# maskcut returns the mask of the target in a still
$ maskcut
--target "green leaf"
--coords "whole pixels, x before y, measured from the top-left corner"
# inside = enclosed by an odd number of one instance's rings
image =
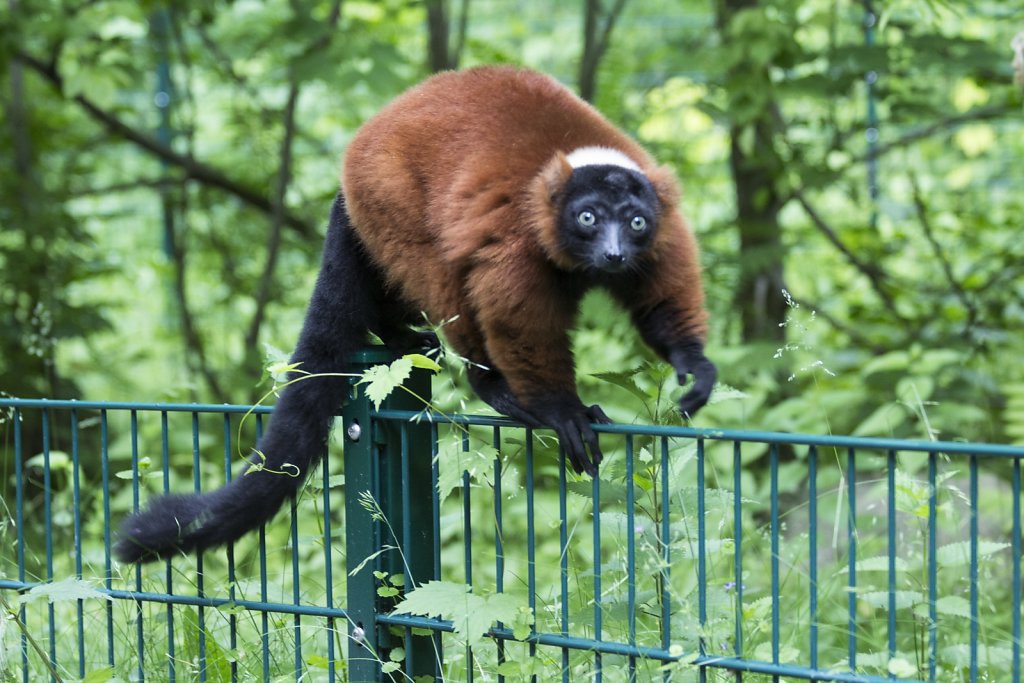
[[[321,655],[310,655],[306,657],[306,664],[312,668],[325,669],[329,669],[329,660],[325,657]]]
[[[965,618],[971,618],[971,604],[967,599],[957,595],[948,595],[935,601],[935,611],[940,614],[946,614],[950,616],[962,616]],[[921,616],[928,616],[927,603]]]
[[[779,650],[779,662],[784,663],[800,661],[801,655],[797,649],[789,645],[782,644]],[[753,654],[756,659],[771,661],[773,656],[772,649],[772,645],[770,641],[764,641],[756,647]]]
[[[883,404],[862,421],[852,433],[853,436],[892,436],[897,426],[901,425],[906,419],[906,413],[900,406],[892,404]]]
[[[516,618],[511,624],[513,631],[513,637],[521,641],[525,640],[533,632],[534,616],[532,610],[528,607],[520,607]]]
[[[405,660],[405,651],[403,647],[397,647],[392,649],[389,653],[389,659],[393,662],[401,662]]]
[[[72,465],[70,456],[64,451],[51,450],[49,453],[49,468],[51,473],[63,470],[70,470]],[[25,466],[31,468],[43,469],[46,465],[46,457],[42,452],[31,457],[25,462]]]
[[[373,402],[375,409],[379,409],[382,402],[399,386],[409,377],[414,363],[407,356],[396,360],[389,365],[379,365],[371,367],[362,374],[358,384],[366,384],[366,395]]]
[[[391,661],[382,664],[381,671],[386,674],[396,671],[400,668],[400,663]]]
[[[896,609],[903,609],[914,606],[925,601],[925,597],[922,593],[915,591],[900,591],[898,590],[894,592]],[[858,594],[859,599],[872,606],[879,609],[887,610],[889,606],[889,591],[871,591]]]
[[[897,657],[889,660],[887,667],[889,673],[898,677],[905,678],[911,678],[915,676],[919,673],[917,668],[904,658]]]
[[[513,623],[520,617],[520,610],[527,607],[524,600],[505,593],[497,593],[489,595],[479,595],[470,592],[470,587],[464,584],[442,581],[431,581],[406,594],[405,598],[393,611],[399,614],[413,614],[444,619],[452,622],[455,632],[465,639],[470,648],[476,646],[495,622]]]
[[[970,541],[963,541],[949,544],[938,548],[936,558],[939,565],[946,567],[966,565],[970,563]],[[977,553],[980,559],[1010,547],[1008,543],[1000,543],[989,541],[979,540]]]
[[[106,683],[115,678],[114,670],[111,666],[106,668],[93,670],[87,673],[85,677],[81,679],[81,683]]]
[[[230,667],[231,663],[224,649],[208,629],[200,629],[197,613],[195,609],[188,608],[183,611],[184,643],[185,641],[184,655],[188,661],[198,660],[200,653],[200,633],[204,635],[203,642],[208,680],[221,681],[230,680]]]
[[[888,571],[889,566],[888,564],[889,560],[888,556],[877,556],[856,561],[856,573],[868,571]],[[895,566],[897,571],[905,571],[909,568],[907,562],[902,558],[897,557],[895,560]],[[839,571],[839,573],[848,573],[849,569],[844,566]]]
[[[411,361],[413,367],[417,368],[429,370],[435,373],[439,373],[442,368],[436,361],[422,354],[408,354],[402,357]]]
[[[862,373],[866,376],[882,372],[905,372],[910,364],[910,356],[908,352],[904,351],[894,351],[876,357],[865,364],[863,368]]]
[[[997,668],[1008,669],[1012,659],[1012,649],[1007,647],[990,646],[980,642],[977,647],[977,658],[980,665],[994,670]],[[940,660],[962,668],[968,667],[972,661],[971,648],[966,642],[945,647],[940,649]]]
[[[113,601],[112,597],[97,590],[89,583],[83,580],[75,578],[69,578],[35,586],[19,598],[20,604],[27,604],[45,599],[51,604],[56,603],[81,600],[98,599]]]
[[[264,362],[264,366],[267,372],[277,384],[281,384],[285,383],[289,380],[288,374],[299,367],[299,362],[294,363],[290,362],[290,355],[284,351],[270,344],[264,344],[265,351]]]
[[[732,400],[746,399],[750,397],[748,393],[724,383],[717,381],[713,388],[713,392],[708,401],[708,405],[712,405]]]
[[[616,372],[609,372],[592,374],[591,376],[597,379],[624,389],[642,402],[647,402],[650,398],[636,383],[634,378],[640,371],[639,367],[635,369]]]
[[[514,660],[507,660],[496,667],[495,672],[497,675],[507,677],[517,677],[522,675],[522,665],[519,659]]]
[[[458,611],[456,604],[462,605],[472,600],[479,601],[480,597],[469,593],[470,587],[464,584],[445,581],[430,581],[408,593],[403,601],[395,608],[394,612],[400,614],[412,614],[430,617],[439,617],[448,619],[453,610]]]
[[[463,473],[468,472],[471,485],[477,484],[482,480],[489,483],[493,475],[494,460],[500,459],[500,452],[492,446],[483,446],[467,451],[462,450],[461,440],[446,440],[439,442],[439,451],[437,457],[439,464],[438,494],[441,501],[446,500],[453,490],[463,486]]]

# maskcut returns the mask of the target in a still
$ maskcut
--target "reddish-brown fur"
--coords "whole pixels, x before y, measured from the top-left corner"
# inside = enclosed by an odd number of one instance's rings
[[[697,249],[677,205],[679,196],[675,178],[667,167],[657,167],[649,155],[590,106],[552,79],[534,72],[510,67],[489,67],[437,75],[400,96],[360,129],[346,152],[342,183],[352,225],[370,257],[403,300],[436,322],[459,316],[444,331],[454,349],[472,361],[499,369],[524,406],[545,392],[575,392],[574,368],[568,337],[579,301],[562,293],[561,275],[579,265],[557,247],[554,200],[571,169],[563,156],[582,146],[602,146],[617,149],[635,161],[652,182],[662,204],[655,241],[648,252],[641,291],[630,292],[629,307],[638,315],[658,307],[671,313],[670,327],[678,336],[704,340],[706,325]]]

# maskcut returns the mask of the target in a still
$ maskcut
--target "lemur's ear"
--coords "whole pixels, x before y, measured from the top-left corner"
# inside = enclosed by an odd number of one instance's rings
[[[676,208],[681,198],[681,192],[679,184],[674,173],[670,167],[666,166],[659,166],[648,172],[647,175],[664,210],[668,210]]]
[[[573,171],[573,168],[564,152],[558,151],[543,168],[540,174],[540,179],[546,192],[549,203],[553,205],[557,203]]]

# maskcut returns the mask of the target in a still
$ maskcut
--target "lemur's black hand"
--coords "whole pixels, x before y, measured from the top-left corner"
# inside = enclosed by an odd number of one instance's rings
[[[692,418],[708,401],[716,380],[717,374],[716,366],[703,354],[703,346],[698,341],[693,341],[672,351],[670,355],[670,360],[677,373],[678,379],[681,385],[686,383],[689,374],[694,377],[694,383],[690,390],[680,399],[679,409],[682,416]]]
[[[535,412],[543,416],[544,423],[555,431],[574,471],[578,474],[585,472],[592,476],[597,476],[598,466],[603,458],[597,435],[591,427],[591,423],[610,423],[611,421],[600,407],[596,405],[585,407],[576,396],[547,399],[540,404],[531,404]]]

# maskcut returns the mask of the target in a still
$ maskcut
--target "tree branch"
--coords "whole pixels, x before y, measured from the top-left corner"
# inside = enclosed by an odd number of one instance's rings
[[[273,288],[273,282],[282,239],[283,220],[286,209],[286,196],[291,177],[292,153],[295,130],[295,114],[300,88],[297,82],[293,81],[289,89],[288,98],[284,113],[284,130],[280,154],[281,161],[278,174],[271,225],[267,248],[267,260],[257,289],[255,310],[245,337],[245,349],[255,349]]]
[[[612,32],[626,4],[626,0],[616,0],[600,29],[598,25],[601,15],[601,0],[586,0],[586,12],[584,18],[584,47],[580,65],[579,84],[580,96],[587,101],[592,101],[596,95],[596,77],[598,66],[609,46]]]
[[[968,331],[973,327],[978,317],[978,311],[976,306],[955,276],[950,262],[935,235],[916,175],[911,171],[909,178],[912,187],[913,199],[919,223],[926,239],[929,243],[952,290],[966,310],[968,318],[965,326]]]
[[[189,303],[186,281],[186,252],[181,240],[172,235],[169,246],[174,267],[174,293],[177,300],[180,322],[187,350],[190,352],[189,357],[194,359],[198,370],[215,396],[215,400],[222,402],[229,400],[216,374],[212,371],[207,360],[204,343],[195,323]]]
[[[267,260],[256,292],[256,307],[245,337],[245,348],[251,350],[255,348],[273,290],[274,278],[282,241],[282,230],[287,209],[286,198],[292,174],[293,148],[297,130],[296,113],[301,86],[293,72],[286,105],[284,111],[283,132],[280,150],[280,160],[274,197],[272,217],[267,248]],[[334,0],[327,21],[327,30],[309,45],[306,53],[322,50],[327,47],[340,17],[342,0]],[[300,9],[297,2],[292,4],[294,12]]]
[[[262,193],[227,176],[221,171],[190,156],[179,153],[170,147],[162,144],[149,135],[128,125],[115,114],[102,108],[84,95],[78,94],[70,98],[112,134],[121,137],[152,154],[165,162],[182,170],[187,178],[221,190],[237,198],[251,207],[271,215],[274,210],[272,202]],[[58,92],[63,92],[63,80],[56,68],[19,51],[16,56],[26,65],[50,82]],[[287,212],[283,217],[284,224],[293,229],[305,239],[315,239],[316,233],[304,220]]]
[[[792,195],[800,204],[814,225],[839,252],[860,272],[868,279],[873,289],[891,314],[903,323],[908,323],[898,311],[894,301],[883,281],[884,273],[874,264],[863,261],[848,248],[839,237],[837,233],[811,204],[801,189],[793,190]]]
[[[453,68],[458,68],[465,46],[468,30],[469,8],[470,0],[462,0],[461,3],[456,35],[456,39],[451,56],[451,60]]]
[[[909,146],[916,142],[953,128],[972,122],[995,119],[1017,111],[1016,107],[1006,104],[976,109],[957,115],[941,119],[921,128],[912,131],[892,141],[880,145],[873,151],[853,156],[850,162],[837,173],[841,174],[854,165],[873,159],[877,159],[895,150]]]
[[[444,0],[426,0],[428,36],[428,65],[431,72],[435,73],[452,68],[452,63],[449,44],[449,28],[448,15]]]

